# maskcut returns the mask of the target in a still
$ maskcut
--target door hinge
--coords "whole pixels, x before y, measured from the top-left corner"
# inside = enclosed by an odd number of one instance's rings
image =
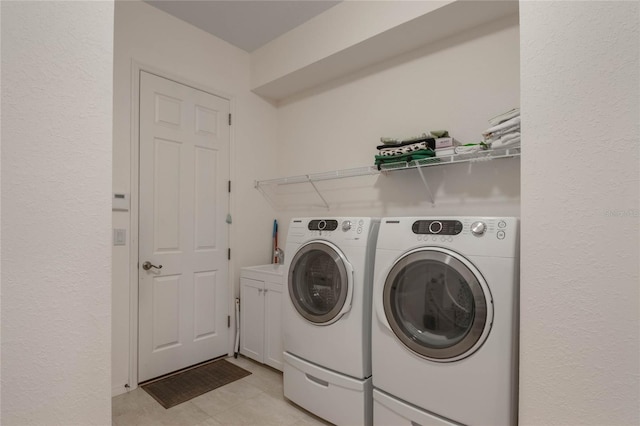
[[[232,125],[232,117],[231,113],[229,113],[228,118],[228,124],[231,125]]]
[[[228,318],[227,325],[228,323],[228,327],[229,329],[231,324],[230,319],[230,315],[228,315],[227,320]]]
[[[231,250],[232,249],[228,248],[228,260],[232,259],[231,258]]]
[[[228,192],[231,193],[231,182],[229,179],[228,184]]]

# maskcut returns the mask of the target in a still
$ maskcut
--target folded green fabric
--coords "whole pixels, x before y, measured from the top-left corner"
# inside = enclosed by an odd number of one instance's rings
[[[435,152],[430,149],[424,150],[419,150],[404,154],[397,155],[393,156],[389,156],[375,155],[375,165],[387,164],[391,163],[404,162],[408,162],[427,158],[431,158],[435,156]]]

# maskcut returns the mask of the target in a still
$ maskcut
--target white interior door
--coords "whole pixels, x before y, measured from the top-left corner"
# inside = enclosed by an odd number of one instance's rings
[[[229,177],[229,100],[141,71],[140,90],[139,263],[139,355],[138,382],[143,381],[228,353],[228,231],[226,222],[229,200],[227,185]],[[158,267],[143,268],[145,261]]]

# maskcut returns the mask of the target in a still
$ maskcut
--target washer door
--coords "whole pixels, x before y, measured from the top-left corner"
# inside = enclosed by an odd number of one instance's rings
[[[487,285],[480,273],[471,263],[456,253],[445,249],[433,248],[424,248],[411,251],[403,256],[393,265],[386,279],[383,291],[383,302],[385,315],[393,332],[404,345],[412,351],[425,358],[442,362],[454,361],[470,355],[482,345],[489,332],[493,316],[492,299]]]
[[[289,295],[293,305],[300,315],[314,324],[325,325],[335,322],[339,317],[350,309],[352,289],[352,268],[338,248],[328,242],[320,241],[315,241],[306,244],[298,250],[291,262],[288,278]]]

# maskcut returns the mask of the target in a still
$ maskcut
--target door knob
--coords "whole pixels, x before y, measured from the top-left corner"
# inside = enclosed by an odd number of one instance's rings
[[[152,268],[161,269],[162,267],[162,265],[157,266],[148,261],[145,261],[142,265],[143,269],[145,270],[149,270]]]

